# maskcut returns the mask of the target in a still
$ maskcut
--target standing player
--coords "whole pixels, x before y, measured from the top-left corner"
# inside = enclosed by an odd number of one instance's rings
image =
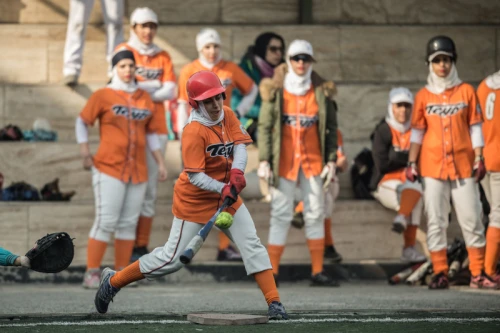
[[[290,45],[286,58],[288,70],[280,87],[268,86],[269,81],[279,83],[277,78],[262,80],[260,87],[263,102],[259,119],[259,175],[272,182],[271,216],[268,249],[273,267],[274,275],[278,275],[281,256],[284,250],[294,211],[294,197],[295,189],[299,184],[304,204],[305,231],[312,262],[312,286],[338,286],[338,283],[323,272],[324,250],[324,189],[328,188],[335,175],[335,164],[337,157],[337,134],[336,103],[326,96],[333,96],[333,91],[327,88],[334,83],[326,83],[312,72],[313,52],[311,44],[304,40],[295,40]]]
[[[230,103],[233,89],[238,88],[244,96],[240,103],[234,111],[241,115],[245,115],[252,106],[258,93],[258,88],[250,77],[235,63],[222,59],[221,50],[221,40],[217,31],[213,29],[208,28],[200,31],[196,37],[196,46],[199,53],[199,58],[183,67],[179,76],[179,82],[178,109],[178,114],[177,119],[180,123],[177,128],[181,136],[186,117],[182,116],[189,114],[188,109],[188,97],[185,88],[189,77],[195,73],[202,70],[209,70],[213,72],[221,79],[222,83],[226,90],[227,99],[224,100],[224,105],[230,108]],[[219,235],[219,249],[217,260],[222,261],[226,261],[241,260],[241,255],[230,245],[230,241],[222,231]]]
[[[325,217],[324,221],[325,243],[324,259],[329,260],[334,263],[339,263],[342,261],[342,257],[340,253],[338,253],[334,245],[332,227],[332,219],[336,200],[339,194],[340,188],[339,180],[337,174],[347,170],[348,164],[347,158],[344,152],[343,145],[343,140],[341,131],[337,129],[337,140],[338,144],[337,149],[336,174],[325,193]],[[303,200],[296,206],[292,224],[292,225],[298,228],[302,228],[304,224],[303,213]]]
[[[87,25],[94,4],[94,0],[70,0],[70,5],[64,53],[64,65],[63,69],[64,83],[69,86],[76,85],[81,71],[84,45]],[[106,60],[110,63],[114,48],[123,41],[123,26],[122,22],[124,10],[124,5],[123,0],[101,0],[101,4],[106,30],[107,41],[106,46]]]
[[[408,162],[408,154],[410,146],[411,124],[411,117],[413,102],[413,94],[406,88],[401,87],[390,90],[387,114],[385,119],[375,128],[372,145],[372,154],[375,166],[370,186],[373,191],[374,198],[387,208],[397,212],[392,224],[392,231],[404,234],[404,244],[401,260],[411,262],[419,262],[424,261],[425,257],[415,249],[417,229],[420,224],[423,209],[422,188],[421,183],[406,181],[405,168]]]
[[[248,275],[253,275],[261,290],[269,306],[268,315],[270,319],[289,319],[282,304],[275,284],[267,251],[258,238],[254,224],[249,212],[240,198],[234,198],[230,191],[232,186],[238,194],[246,185],[244,175],[247,159],[246,146],[252,142],[249,136],[230,108],[223,106],[225,95],[225,89],[216,75],[209,71],[200,71],[188,79],[187,86],[189,103],[194,109],[184,130],[182,138],[182,155],[184,163],[184,170],[175,184],[173,206],[174,219],[168,240],[164,247],[159,247],[118,273],[108,268],[103,271],[100,287],[95,298],[95,305],[98,312],[106,313],[110,302],[120,289],[131,283],[145,278],[154,279],[175,272],[184,267],[179,258],[188,243],[214,214],[227,196],[237,200],[228,210],[234,217],[235,223],[224,231],[238,246],[242,254],[245,267]]]
[[[85,169],[92,169],[96,211],[95,221],[89,235],[87,254],[87,268],[82,285],[86,288],[97,288],[99,284],[100,268],[101,262],[112,234],[115,239],[115,269],[119,270],[126,266],[130,259],[135,241],[136,227],[147,184],[146,143],[152,152],[159,166],[159,180],[166,180],[166,171],[158,137],[156,134],[158,121],[155,117],[159,114],[154,111],[155,105],[148,94],[144,90],[138,89],[135,79],[135,62],[133,53],[128,50],[120,50],[112,57],[113,75],[107,87],[98,90],[92,94],[77,120],[76,127],[76,135]],[[94,157],[89,150],[87,126],[91,126],[99,119],[100,133],[100,146]]]
[[[0,247],[0,266],[21,266],[25,267],[30,268],[30,259],[25,256],[20,256],[16,255],[5,249]]]
[[[176,98],[176,80],[169,54],[155,45],[153,41],[157,31],[158,23],[157,15],[150,8],[138,8],[133,11],[130,20],[131,28],[129,42],[118,45],[117,49],[127,49],[133,52],[136,62],[136,71],[135,75],[139,88],[148,92],[155,103],[156,121],[157,132],[160,142],[160,151],[164,156],[168,139],[167,122],[165,116],[164,102]],[[155,210],[158,180],[158,165],[149,149],[146,154],[148,171],[148,181],[145,196],[137,226],[136,241],[131,261],[134,261],[148,252],[147,248],[149,241]]]
[[[499,156],[500,136],[500,72],[496,72],[485,79],[478,87],[477,93],[483,114],[484,122],[482,128],[485,141],[485,145],[483,150],[487,172],[481,184],[491,208],[486,236],[485,271],[487,275],[492,276],[496,283],[500,283],[500,273],[496,269],[500,254],[500,160]]]
[[[426,61],[429,67],[428,84],[416,94],[411,124],[412,128],[408,166],[406,170],[407,180],[414,181],[423,176],[424,206],[428,220],[427,243],[431,256],[434,274],[429,289],[448,289],[447,239],[446,235],[451,196],[464,237],[470,262],[469,268],[472,276],[470,282],[471,288],[497,288],[497,284],[483,271],[484,267],[485,244],[484,227],[481,220],[481,206],[479,196],[478,182],[484,177],[485,169],[482,151],[483,143],[481,111],[473,87],[460,81],[455,65],[457,54],[453,40],[445,36],[437,36],[428,41]]]

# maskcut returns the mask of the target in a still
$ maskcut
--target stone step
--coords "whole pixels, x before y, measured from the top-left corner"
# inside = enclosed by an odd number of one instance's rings
[[[0,234],[0,245],[16,253],[25,253],[37,239],[48,233],[63,231],[68,232],[75,240],[76,253],[73,265],[78,266],[85,265],[87,237],[94,218],[94,208],[92,204],[63,203],[0,203],[0,229],[9,231]],[[347,261],[372,260],[397,260],[401,255],[402,237],[390,231],[390,225],[395,213],[385,209],[374,201],[341,200],[337,203],[333,224],[335,246]],[[172,221],[171,202],[162,201],[157,207],[157,213],[151,235],[151,247],[162,246],[167,240]],[[289,232],[287,246],[283,255],[283,262],[309,262],[309,252],[306,246],[304,231],[292,227]],[[257,202],[245,202],[254,220],[258,234],[264,244],[267,244],[269,225],[269,204]],[[202,249],[195,258],[196,263],[215,260],[217,252],[218,232],[216,231],[210,234]],[[461,234],[455,220],[450,225],[448,232],[450,240]],[[417,236],[419,248],[425,251],[425,224]],[[112,243],[104,258],[105,266],[113,263]]]
[[[358,24],[419,24],[423,25],[442,24],[489,24],[500,23],[499,15],[495,15],[500,9],[499,2],[488,0],[469,1],[465,0],[453,1],[409,0],[405,1],[391,0],[374,2],[369,0],[346,1],[338,0],[314,0],[312,4],[312,22],[327,24],[335,23]],[[128,23],[128,17],[135,8],[147,6],[156,11],[161,24],[264,24],[271,22],[286,24],[300,24],[299,2],[286,0],[228,0],[203,2],[192,0],[180,2],[176,0],[125,0],[125,16],[124,21]],[[68,18],[69,0],[12,0],[0,2],[0,23],[65,24]],[[103,24],[101,3],[96,0],[89,22],[96,24]],[[429,7],[433,10],[424,10]]]
[[[496,26],[481,25],[453,26],[397,26],[335,25],[244,25],[229,25],[215,26],[221,34],[223,58],[238,61],[258,34],[271,30],[283,35],[287,45],[294,39],[305,39],[311,42],[315,50],[315,58],[319,61],[313,67],[326,78],[340,82],[375,83],[385,82],[400,83],[411,83],[425,81],[428,71],[424,63],[425,46],[430,37],[440,34],[447,34],[455,40],[460,56],[460,60],[457,65],[460,76],[464,81],[477,82],[495,71],[500,63],[500,55],[496,47],[500,35]],[[67,26],[63,24],[10,25],[5,23],[0,30],[0,42],[3,47],[0,56],[0,82],[23,83],[56,83],[61,81],[64,43]],[[155,42],[170,53],[177,73],[183,65],[198,57],[195,47],[195,36],[204,25],[170,25],[160,27]],[[84,52],[84,61],[80,81],[86,83],[98,83],[102,85],[106,82],[107,65],[104,57],[105,41],[104,30],[94,27],[89,29]]]

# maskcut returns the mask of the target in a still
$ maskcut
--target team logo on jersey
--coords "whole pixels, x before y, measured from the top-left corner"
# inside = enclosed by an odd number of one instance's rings
[[[227,144],[220,143],[214,144],[207,146],[206,151],[206,152],[210,153],[210,157],[223,157],[227,158],[231,156],[232,156],[234,148],[234,142],[230,142],[232,143],[225,143]]]
[[[148,68],[140,66],[139,65],[136,69],[136,75],[138,75],[142,77],[146,80],[155,80],[159,79],[163,72],[163,69],[159,68]]]
[[[301,129],[302,128],[308,128],[312,126],[317,123],[319,118],[318,115],[312,116],[303,115],[299,115],[299,120]],[[283,115],[282,118],[282,124],[294,127],[297,125],[297,116],[293,115]]]
[[[151,115],[151,112],[147,109],[141,109],[132,107],[130,113],[130,118],[133,120],[143,120],[147,118]],[[127,118],[129,117],[129,109],[127,106],[119,105],[113,105],[112,108],[113,112],[118,116],[123,116]]]
[[[231,85],[232,81],[231,78],[223,78],[225,79],[221,79],[221,82],[224,87],[225,88],[226,88]]]
[[[241,132],[245,135],[249,135],[247,131],[246,130],[243,125],[240,125],[240,128]]]
[[[456,114],[467,107],[469,105],[463,102],[458,102],[460,103],[452,104],[428,104],[426,107],[426,113],[429,115],[437,115],[441,117],[451,116]]]

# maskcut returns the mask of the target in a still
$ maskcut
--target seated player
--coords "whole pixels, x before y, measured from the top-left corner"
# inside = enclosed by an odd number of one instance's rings
[[[334,263],[339,263],[342,261],[342,257],[336,250],[334,245],[332,229],[331,227],[335,202],[338,196],[340,189],[339,179],[336,175],[335,178],[330,185],[325,193],[325,218],[324,222],[325,238],[325,245],[324,258],[329,260]],[[336,173],[347,171],[348,162],[344,152],[342,135],[339,129],[337,132],[337,137],[338,145],[337,150]],[[292,225],[298,228],[302,228],[304,224],[303,213],[303,200],[296,205],[294,217],[292,221]]]
[[[392,230],[398,233],[402,233],[404,238],[404,245],[401,260],[411,262],[425,261],[425,257],[415,249],[417,229],[420,223],[423,208],[422,193],[422,185],[418,182],[411,182],[406,179],[405,170],[408,160],[411,133],[410,124],[413,102],[413,94],[406,88],[399,87],[391,90],[389,94],[388,110],[385,119],[375,128],[372,145],[372,153],[375,166],[370,186],[373,191],[373,196],[386,208],[397,211],[397,214],[393,221]]]
[[[192,75],[187,82],[187,93],[190,104],[194,109],[182,135],[182,154],[184,169],[174,187],[173,211],[174,217],[168,240],[164,247],[158,247],[121,271],[117,272],[107,268],[102,273],[100,286],[95,298],[95,305],[98,312],[106,314],[110,302],[120,289],[131,283],[145,278],[154,279],[176,272],[184,266],[180,260],[181,254],[191,240],[210,219],[228,196],[236,202],[226,210],[234,216],[235,223],[223,231],[238,247],[241,252],[247,274],[254,277],[268,304],[268,318],[273,319],[289,319],[285,309],[281,303],[274,279],[270,259],[265,247],[261,243],[251,216],[240,197],[233,197],[232,188],[239,194],[246,185],[244,174],[247,161],[246,147],[252,140],[231,109],[223,105],[225,90],[216,74],[210,71],[201,71]]]

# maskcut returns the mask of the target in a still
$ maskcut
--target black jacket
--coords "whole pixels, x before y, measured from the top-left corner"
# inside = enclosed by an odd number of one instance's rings
[[[370,184],[370,189],[374,192],[377,188],[378,184],[385,174],[406,167],[407,165],[409,155],[407,151],[396,151],[392,144],[392,133],[388,123],[384,120],[379,123],[372,134],[372,154],[374,162],[374,169]]]

